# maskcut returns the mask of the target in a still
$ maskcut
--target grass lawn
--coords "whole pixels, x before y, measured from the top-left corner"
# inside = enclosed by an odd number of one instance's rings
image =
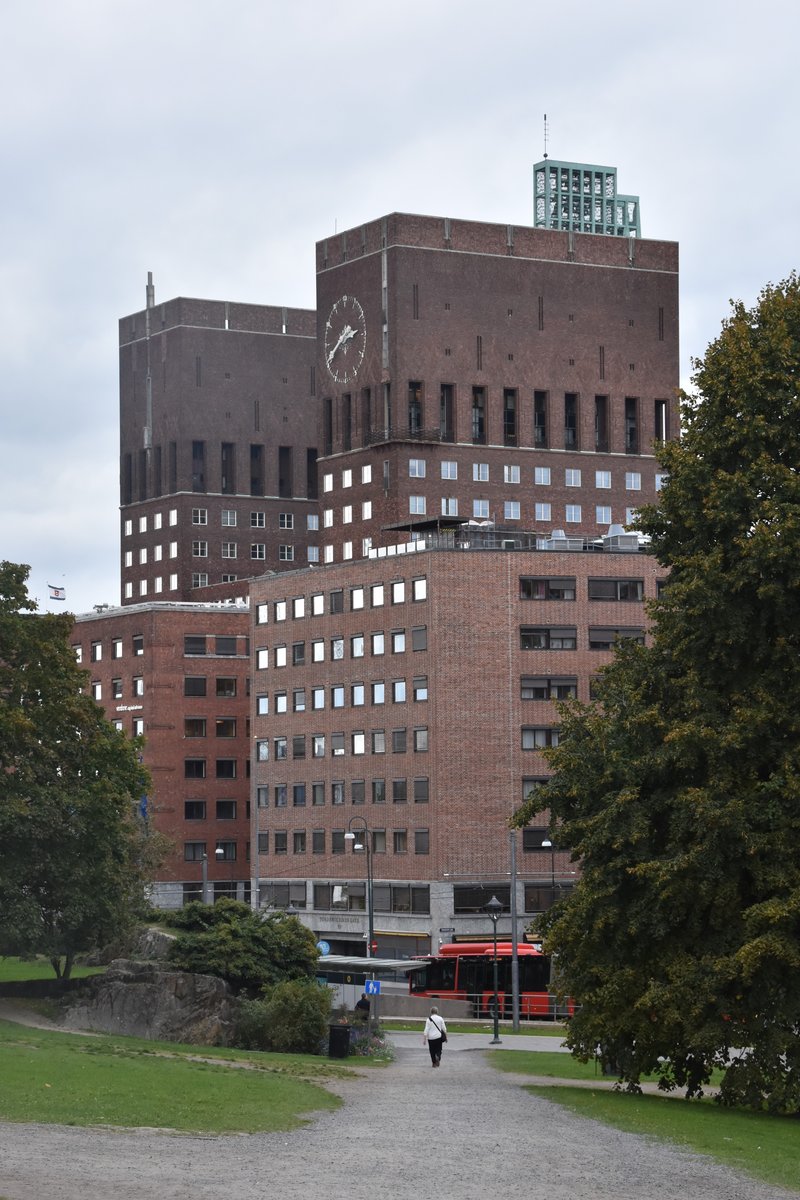
[[[448,1033],[457,1033],[492,1034],[494,1024],[490,1021],[461,1021],[446,1019]],[[564,1027],[560,1024],[532,1025],[522,1023],[518,1032],[522,1035],[553,1037],[563,1040],[565,1035]],[[405,1032],[420,1032],[425,1022],[425,1017],[416,1020],[381,1018],[381,1023],[385,1031],[389,1034],[394,1030]],[[510,1022],[499,1022],[499,1033],[510,1035],[514,1032]]]
[[[35,980],[56,980],[55,973],[49,961],[40,957],[30,961],[12,957],[0,957],[0,982],[5,982]],[[105,967],[90,967],[74,966],[72,970],[72,977],[80,978],[104,972]]]
[[[605,1090],[586,1088],[530,1087],[532,1092],[568,1108],[579,1115],[588,1116],[627,1131],[668,1140],[705,1154],[765,1181],[800,1191],[800,1140],[797,1120],[720,1108],[710,1100],[686,1101],[676,1093],[670,1096],[637,1096]],[[603,1078],[596,1063],[581,1063],[568,1054],[506,1050],[494,1050],[488,1060],[497,1070],[568,1080],[591,1080]],[[715,1072],[710,1085],[720,1084],[722,1072]]]
[[[658,1138],[707,1155],[722,1163],[759,1179],[800,1193],[800,1140],[797,1120],[721,1108],[710,1100],[688,1101],[676,1097],[649,1095],[638,1096],[607,1090],[584,1088],[531,1086],[527,1090],[543,1098],[561,1105],[578,1115],[594,1119],[628,1132]],[[500,1056],[496,1051],[491,1060]]]
[[[325,1081],[350,1074],[347,1068],[317,1056],[285,1055],[186,1046],[107,1036],[88,1037],[32,1029],[0,1020],[0,1051],[3,1067],[0,1077],[0,1120],[59,1124],[145,1127],[217,1133],[289,1130],[303,1124],[308,1113],[338,1107],[340,1100],[320,1085]],[[249,1064],[250,1070],[229,1065],[236,1062]],[[193,1062],[191,1055],[215,1061]]]

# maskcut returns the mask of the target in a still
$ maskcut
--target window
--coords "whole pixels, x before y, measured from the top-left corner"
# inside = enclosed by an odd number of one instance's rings
[[[391,587],[391,603],[394,604],[405,603],[405,582],[402,580],[392,582]]]
[[[218,656],[236,656],[237,652],[237,638],[228,636],[217,636],[215,639],[215,648],[214,653]]]
[[[419,727],[414,729],[413,734],[413,744],[414,752],[420,753],[428,751],[428,731],[427,727]]]
[[[279,513],[279,529],[294,529],[294,515],[291,513]]]
[[[393,830],[393,850],[395,854],[406,854],[408,849],[407,840],[407,830]]]
[[[504,520],[520,520],[520,503],[516,501],[504,501]]]
[[[192,524],[197,525],[207,525],[207,509],[203,508],[192,508]]]
[[[474,499],[473,502],[473,518],[480,519],[489,519],[489,500]]]
[[[234,698],[237,693],[237,681],[235,677],[217,677],[216,682],[216,696],[219,698]]]
[[[413,627],[411,631],[412,641],[412,651],[423,651],[427,649],[427,626]]]
[[[373,754],[382,754],[386,752],[386,739],[384,730],[373,730],[371,736],[371,750]]]
[[[251,511],[250,516],[250,528],[265,528],[265,513],[262,511]]]
[[[196,677],[188,676],[184,678],[184,696],[206,696],[206,688],[207,682],[206,677]]]
[[[333,490],[333,477],[332,473],[325,473],[323,476],[323,492],[329,492]]]
[[[287,831],[274,831],[274,855],[287,854],[288,850],[288,835]]]
[[[192,553],[193,557],[208,557],[208,543],[204,540],[195,540],[192,544]]]
[[[303,783],[294,783],[292,788],[293,802],[293,807],[305,807],[306,803],[306,785]]]
[[[550,522],[551,520],[551,503],[535,503],[535,520]]]
[[[626,490],[641,490],[641,473],[637,472],[626,472],[625,479],[625,484]]]
[[[383,606],[385,602],[384,593],[384,584],[373,584],[370,589],[370,603],[373,608]]]
[[[330,736],[332,756],[343,756],[345,752],[345,734],[340,732],[338,733],[332,733]]]
[[[292,644],[292,666],[300,666],[305,664],[305,642],[296,642]]]
[[[269,741],[266,739],[257,739],[255,743],[256,757],[256,762],[264,762],[269,761]]]
[[[541,600],[575,601],[576,596],[576,577],[535,577],[521,576],[520,581],[520,599],[536,601]]]
[[[357,731],[352,733],[351,738],[351,751],[353,755],[364,755],[366,752],[366,734],[362,731]]]
[[[206,817],[206,802],[201,800],[188,800],[184,802],[184,816],[185,820],[204,820]]]
[[[373,779],[371,784],[372,804],[380,804],[385,803],[386,797],[385,780],[381,779]]]
[[[405,680],[397,680],[392,682],[392,699],[394,703],[401,703],[406,701],[406,685]]]
[[[534,472],[534,483],[537,485],[550,485],[551,481],[551,469],[548,467],[535,467]]]
[[[550,700],[565,700],[577,697],[577,677],[542,677],[522,676],[520,683],[521,700],[545,701]]]
[[[392,797],[393,803],[407,803],[407,781],[404,779],[394,779],[392,782]]]
[[[644,579],[603,579],[589,578],[588,583],[588,598],[592,600],[642,601],[644,597]]]
[[[417,602],[427,599],[427,578],[424,576],[415,578],[412,582],[412,601]]]
[[[312,785],[312,806],[324,806],[325,802],[325,784],[322,782],[314,782]]]
[[[292,757],[294,760],[305,759],[306,755],[306,740],[304,735],[294,735],[292,738]]]
[[[238,520],[236,510],[223,509],[221,513],[221,523],[222,527],[236,527]]]
[[[216,760],[216,778],[235,779],[237,773],[236,769],[237,765],[235,759],[225,758]]]
[[[282,668],[287,666],[287,649],[286,645],[277,645],[274,650],[274,664],[275,668]]]
[[[355,780],[351,782],[351,803],[355,805],[363,805],[365,802],[365,781],[361,780]]]
[[[343,805],[345,800],[344,787],[345,786],[343,781],[333,781],[331,784],[331,801],[334,806]]]
[[[577,645],[577,629],[573,627],[531,627],[523,626],[520,630],[520,645],[522,650],[575,650]]]
[[[206,853],[206,842],[184,842],[184,861],[202,861]]]
[[[356,658],[363,657],[365,649],[365,640],[363,635],[360,634],[351,636],[351,657]]]
[[[321,710],[325,708],[325,687],[316,687],[312,689],[312,710]]]
[[[413,515],[424,515],[426,512],[426,500],[425,496],[413,495],[409,497],[409,512]]]
[[[306,854],[306,832],[303,830],[295,830],[293,833],[293,854]]]
[[[265,560],[266,556],[266,548],[264,543],[257,543],[255,544],[251,544],[250,551],[251,560]]]
[[[287,738],[283,736],[279,736],[274,739],[274,756],[276,761],[285,760],[288,754],[288,747]]]
[[[604,506],[598,505],[596,508],[596,523],[600,525],[610,525],[612,521],[612,510],[610,506]]]
[[[202,779],[206,777],[206,759],[185,759],[184,773],[184,777],[188,779]]]
[[[207,723],[205,718],[184,718],[184,738],[206,738]]]
[[[286,784],[275,785],[274,792],[274,803],[275,807],[286,807],[287,805],[288,788]]]
[[[611,471],[598,471],[595,472],[595,486],[599,489],[607,489],[611,488]]]
[[[317,758],[325,758],[325,734],[318,734],[316,735],[312,735],[312,757]]]
[[[216,800],[216,820],[232,820],[236,819],[237,811],[237,804],[235,800]]]
[[[405,728],[401,729],[396,729],[392,731],[392,753],[402,753],[406,751],[407,747],[407,733]]]
[[[415,677],[412,682],[412,692],[414,701],[420,702],[428,700],[428,679],[426,675],[419,677]]]
[[[473,463],[473,481],[485,482],[489,480],[489,463]]]
[[[426,474],[426,464],[424,459],[412,458],[409,461],[409,478],[425,478]]]
[[[550,747],[556,747],[559,743],[559,729],[552,727],[522,727],[522,750],[535,751]]]
[[[580,505],[566,505],[566,523],[580,523],[582,516],[582,509]]]
[[[364,684],[360,683],[351,684],[351,706],[356,707],[363,706],[365,703],[365,689]]]
[[[294,561],[294,547],[291,545],[279,545],[279,561]]]
[[[373,705],[382,705],[385,701],[385,684],[381,681],[376,681],[371,684],[371,701]]]
[[[458,464],[454,461],[443,461],[441,464],[441,479],[458,479]]]
[[[406,637],[404,629],[399,631],[393,631],[391,634],[392,653],[395,654],[404,652],[406,647]]]
[[[326,850],[326,842],[325,830],[312,830],[312,854],[325,854]]]
[[[342,474],[342,488],[348,488],[352,486],[352,469],[343,469]]]
[[[660,473],[656,473],[655,478],[655,488],[656,492],[660,492],[665,484],[668,478],[667,474]]]
[[[581,487],[581,470],[577,469],[565,469],[565,486],[570,487]]]
[[[292,698],[293,702],[292,706],[294,712],[302,712],[306,711],[306,694],[304,688],[293,689]]]
[[[565,393],[564,400],[564,448],[578,448],[578,397],[576,393]]]
[[[644,644],[644,630],[640,628],[611,628],[589,627],[589,650],[611,650],[617,641],[630,640],[642,645]]]
[[[334,830],[331,834],[331,854],[344,854],[345,850],[345,834],[344,830]],[[315,894],[317,889],[315,885]]]
[[[426,777],[413,779],[413,797],[415,803],[427,803],[429,800],[429,779]]]
[[[334,708],[343,708],[345,703],[345,690],[343,685],[336,685],[331,688],[331,706]]]
[[[458,499],[454,497],[443,497],[441,500],[441,514],[444,516],[454,517],[458,515]]]
[[[352,505],[344,505],[342,511],[342,524],[347,524],[352,523],[353,517],[353,512]]]
[[[93,681],[91,686],[93,699],[99,703],[102,699],[102,685],[100,681]]]
[[[475,385],[472,390],[471,430],[473,444],[486,444],[487,438],[486,415],[486,388]],[[481,346],[480,337],[477,344]]]
[[[429,830],[424,829],[414,831],[414,850],[415,854],[423,854],[427,855],[429,852]]]
[[[143,677],[134,677],[132,680],[132,688],[134,696],[140,697],[144,695],[144,681]]]

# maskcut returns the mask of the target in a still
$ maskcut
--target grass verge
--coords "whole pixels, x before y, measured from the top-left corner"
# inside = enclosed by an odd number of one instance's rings
[[[711,1100],[692,1101],[653,1095],[636,1096],[623,1093],[585,1088],[528,1086],[526,1090],[545,1099],[559,1104],[578,1115],[596,1120],[627,1132],[657,1138],[706,1155],[727,1166],[743,1172],[759,1180],[797,1192],[800,1172],[797,1120],[719,1108]]]
[[[285,1055],[195,1047],[110,1036],[87,1037],[32,1029],[0,1020],[0,1050],[4,1067],[0,1076],[0,1119],[17,1122],[159,1128],[208,1133],[267,1132],[292,1129],[304,1124],[309,1113],[338,1107],[340,1099],[320,1085],[325,1081],[351,1074],[347,1068],[315,1056]]]
[[[12,982],[36,980],[56,980],[55,973],[49,961],[42,958],[31,960],[24,960],[14,957],[0,957],[0,982]],[[80,978],[104,972],[105,967],[92,967],[74,966],[71,973],[73,978]]]

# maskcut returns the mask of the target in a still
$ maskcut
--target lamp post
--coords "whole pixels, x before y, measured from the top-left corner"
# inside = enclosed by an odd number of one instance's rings
[[[550,908],[555,902],[555,867],[554,862],[555,848],[551,840],[545,838],[541,844],[543,849],[549,849],[551,860],[551,901]]]
[[[496,896],[492,895],[491,900],[486,904],[485,910],[493,925],[493,986],[494,996],[493,1035],[490,1044],[502,1044],[499,1035],[499,999],[497,945],[497,924],[501,914],[503,906]]]
[[[348,830],[345,834],[345,840],[353,842],[353,851],[357,852],[362,849],[366,850],[367,892],[368,933],[367,948],[367,958],[374,957],[375,941],[374,932],[373,880],[372,873],[371,847],[370,842],[371,834],[365,819],[361,817],[352,817],[348,823]],[[355,823],[363,835],[362,841],[359,845],[358,834],[352,830]]]
[[[201,857],[202,877],[202,888],[201,899],[203,904],[208,904],[208,856],[205,850],[204,850]]]
[[[512,1031],[518,1034],[520,1026],[520,998],[518,944],[518,924],[517,901],[516,834],[515,830],[510,830],[510,881],[511,885],[510,898],[511,931],[512,939],[511,970],[512,1012]]]

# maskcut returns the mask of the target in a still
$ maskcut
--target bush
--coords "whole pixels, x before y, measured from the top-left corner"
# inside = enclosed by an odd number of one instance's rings
[[[331,993],[328,987],[310,979],[286,980],[264,990],[262,999],[242,1000],[238,1007],[234,1044],[240,1048],[289,1053],[320,1053],[326,1043],[327,1028],[331,1013]]]

